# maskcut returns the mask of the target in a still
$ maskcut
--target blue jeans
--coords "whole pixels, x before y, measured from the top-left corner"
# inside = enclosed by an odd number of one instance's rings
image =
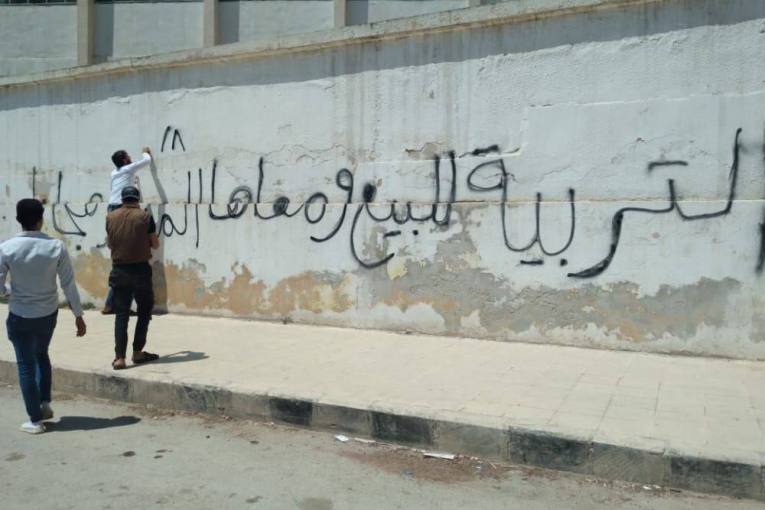
[[[6,321],[8,337],[14,347],[16,357],[21,390],[27,413],[32,422],[40,421],[42,417],[40,406],[42,401],[51,402],[52,371],[48,353],[49,345],[56,325],[58,312],[51,315],[38,318],[23,318],[10,313]]]

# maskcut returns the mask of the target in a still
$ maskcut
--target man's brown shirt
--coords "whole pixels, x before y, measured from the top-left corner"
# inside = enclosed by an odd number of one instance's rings
[[[127,203],[107,215],[106,226],[109,247],[113,264],[126,264],[147,263],[151,258],[150,234],[156,233],[156,225],[151,215],[141,209],[137,203]]]

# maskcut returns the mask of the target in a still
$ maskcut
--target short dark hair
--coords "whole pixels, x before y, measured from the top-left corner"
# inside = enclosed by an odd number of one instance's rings
[[[31,198],[26,198],[17,202],[16,207],[17,214],[16,218],[24,230],[33,230],[42,219],[44,212],[43,204],[39,200]]]
[[[114,152],[111,158],[115,166],[119,168],[124,165],[127,157],[127,152],[124,150],[119,150]]]

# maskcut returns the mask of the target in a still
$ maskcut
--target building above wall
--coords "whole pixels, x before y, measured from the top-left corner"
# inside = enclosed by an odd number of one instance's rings
[[[0,76],[14,76],[133,57],[155,55],[219,44],[272,40],[287,36],[451,10],[478,5],[481,0],[125,0],[0,0],[0,31],[4,36],[0,44]]]
[[[3,41],[0,39],[0,86],[10,86],[32,82],[66,80],[81,77],[148,68],[197,64],[208,60],[217,62],[230,59],[255,58],[281,53],[298,52],[320,48],[339,47],[351,44],[358,44],[372,39],[377,40],[396,38],[418,33],[436,32],[449,28],[467,28],[479,26],[497,26],[550,17],[565,16],[580,13],[606,11],[622,8],[627,4],[642,5],[660,4],[665,0],[550,0],[528,1],[517,0],[470,8],[446,11],[372,23],[275,37],[151,55],[105,59],[92,65],[75,67],[78,59],[74,54],[68,61],[72,65],[64,65],[22,69],[16,66],[17,72],[2,72],[14,66],[3,61],[14,60],[3,56]],[[0,29],[4,22],[11,25],[6,17],[0,15]],[[29,6],[13,6],[14,10]],[[0,9],[12,7],[0,5]]]

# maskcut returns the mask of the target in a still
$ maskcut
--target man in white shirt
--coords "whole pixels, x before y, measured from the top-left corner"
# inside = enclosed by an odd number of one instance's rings
[[[42,421],[54,417],[50,406],[51,396],[52,373],[48,352],[48,348],[56,325],[58,312],[58,290],[56,282],[57,274],[75,319],[77,337],[85,336],[86,330],[81,304],[70,259],[63,242],[41,233],[44,209],[42,203],[34,199],[23,199],[17,203],[17,220],[22,226],[23,232],[0,244],[0,291],[7,296],[6,277],[11,273],[11,286],[7,324],[7,334],[15,350],[21,390],[29,420],[20,426],[22,431],[37,434],[46,431]]]
[[[116,168],[111,173],[111,186],[108,210],[110,212],[120,207],[122,203],[122,198],[121,194],[123,189],[128,186],[138,187],[135,173],[142,168],[149,165],[152,160],[152,155],[149,147],[144,147],[141,161],[133,162],[129,154],[123,150],[116,151],[111,158]]]
[[[152,160],[152,153],[148,146],[142,149],[142,159],[138,161],[133,162],[129,154],[124,150],[119,150],[114,153],[111,158],[115,166],[111,173],[111,181],[110,198],[107,211],[109,213],[121,207],[122,203],[122,190],[129,186],[138,187],[136,174],[138,170],[150,164]],[[113,291],[110,286],[102,313],[107,315],[113,313]]]

